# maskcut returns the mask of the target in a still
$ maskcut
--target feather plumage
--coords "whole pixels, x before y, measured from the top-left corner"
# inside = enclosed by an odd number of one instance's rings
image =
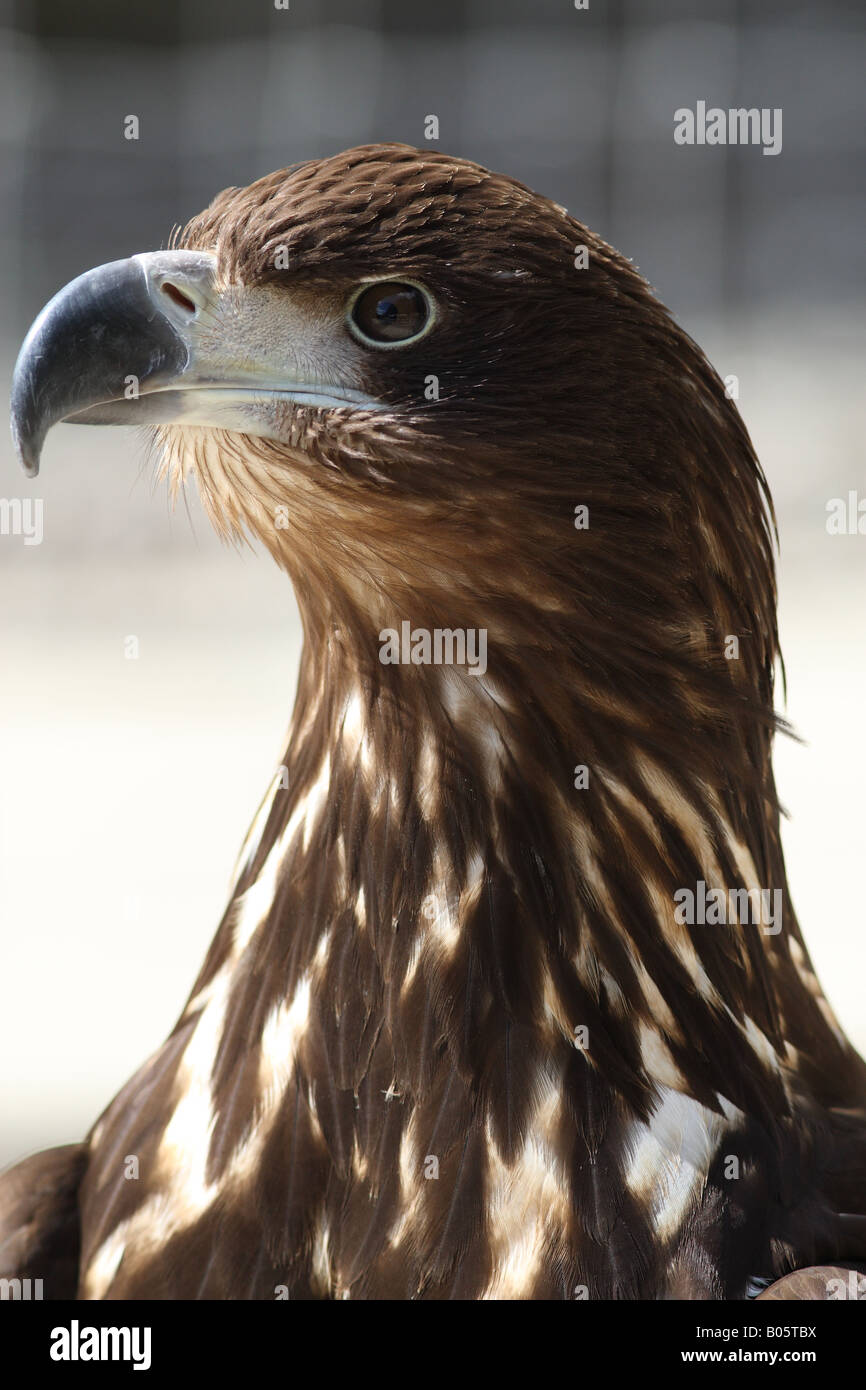
[[[863,1256],[866,1073],[818,991],[787,893],[771,764],[776,627],[771,505],[748,435],[718,376],[628,262],[556,206],[509,179],[435,152],[375,145],[271,175],[244,190],[228,189],[182,232],[181,247],[215,253],[225,294],[282,289],[327,316],[359,277],[403,276],[430,286],[441,308],[436,335],[407,351],[373,354],[363,370],[384,411],[284,406],[282,442],[194,426],[160,431],[170,479],[193,473],[219,530],[257,534],[293,579],[306,634],[295,709],[282,765],[246,846],[231,902],[181,1020],[165,1047],[113,1102],[90,1135],[81,1193],[81,1293],[93,1297],[231,1297],[574,1298],[746,1297],[754,1279],[781,1277],[799,1263]],[[381,665],[376,635],[405,618],[423,627],[487,631],[491,658],[483,679],[448,668]],[[673,894],[697,882],[781,893],[785,930],[678,923]],[[140,1154],[142,1182],[124,1184],[119,1155]],[[590,768],[589,788],[575,789],[574,764]],[[574,245],[589,247],[589,268],[575,270]],[[589,529],[572,525],[576,505],[589,507]],[[431,370],[442,386],[435,402],[423,394]],[[275,529],[272,508],[286,504],[289,524]]]

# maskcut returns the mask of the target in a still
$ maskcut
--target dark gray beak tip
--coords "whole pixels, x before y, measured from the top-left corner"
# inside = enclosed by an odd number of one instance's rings
[[[19,452],[19,460],[26,477],[33,479],[39,476],[40,464],[38,456],[28,457],[21,452]]]
[[[11,432],[13,444],[20,464],[27,476],[33,478],[39,474],[41,452],[44,439],[44,431],[34,429],[25,397],[28,393],[28,383],[19,369],[20,357],[13,376],[11,396]]]
[[[23,344],[13,374],[11,404],[12,436],[21,465],[28,477],[37,477],[44,438],[55,423],[77,417],[96,407],[111,406],[95,423],[131,423],[123,388],[128,377],[134,377],[148,390],[156,390],[182,373],[189,362],[189,349],[182,328],[153,296],[160,290],[158,272],[175,267],[188,274],[193,270],[200,281],[212,274],[211,258],[192,253],[151,253],[102,265],[70,282],[50,300],[33,324]]]

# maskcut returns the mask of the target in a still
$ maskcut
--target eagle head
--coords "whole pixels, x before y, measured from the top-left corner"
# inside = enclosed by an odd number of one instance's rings
[[[24,466],[35,473],[45,432],[55,422],[157,425],[164,469],[174,489],[192,477],[219,532],[255,534],[292,575],[307,627],[356,629],[360,661],[380,627],[400,613],[431,626],[486,627],[505,663],[538,660],[562,670],[563,633],[606,667],[637,662],[691,672],[693,706],[770,701],[775,635],[773,565],[761,473],[735,408],[702,353],[675,324],[632,265],[555,203],[472,162],[400,145],[374,145],[273,173],[242,189],[227,189],[182,231],[175,248],[105,265],[74,280],[42,312],[21,351],[13,391],[13,429]],[[740,662],[723,659],[727,632],[751,633]]]

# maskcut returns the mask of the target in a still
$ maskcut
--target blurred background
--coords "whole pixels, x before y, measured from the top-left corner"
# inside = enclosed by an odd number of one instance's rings
[[[439,147],[507,172],[557,200],[636,262],[722,374],[739,378],[739,405],[769,477],[779,514],[781,627],[788,677],[787,715],[806,742],[779,741],[776,761],[794,899],[821,979],[850,1036],[866,1050],[863,785],[866,774],[866,536],[827,534],[827,501],[866,489],[864,464],[866,20],[860,0],[609,0],[578,12],[571,0],[289,0],[156,0],[119,7],[114,0],[0,0],[0,394],[5,404],[14,356],[33,317],[57,288],[92,265],[165,245],[169,234],[228,184],[242,185],[275,168],[377,139],[424,144],[425,116],[439,117]],[[266,556],[219,547],[192,496],[172,514],[153,477],[142,433],[62,426],[50,435],[36,484],[17,472],[6,430],[0,431],[0,498],[43,500],[43,543],[0,534],[0,1165],[42,1145],[76,1139],[174,1023],[221,915],[234,856],[280,754],[294,691],[300,633],[291,590]],[[783,152],[768,158],[756,147],[676,147],[672,113],[696,104],[783,108]],[[139,140],[123,138],[127,116],[139,117]],[[124,659],[126,637],[139,638],[139,660]]]

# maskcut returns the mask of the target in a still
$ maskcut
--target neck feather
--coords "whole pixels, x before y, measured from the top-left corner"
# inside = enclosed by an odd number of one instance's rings
[[[387,666],[361,661],[341,632],[304,658],[288,748],[248,839],[232,901],[196,991],[219,969],[255,957],[263,991],[255,1006],[261,1020],[306,979],[330,1017],[322,1019],[322,1046],[337,1050],[328,1062],[349,1089],[365,1075],[371,1045],[386,1030],[396,1084],[424,1091],[444,1057],[480,1090],[492,1082],[505,1028],[519,1029],[529,1067],[575,1054],[639,1114],[648,1114],[660,1085],[684,1091],[714,1109],[722,1092],[737,1108],[777,1115],[789,1108],[785,1070],[798,1047],[838,1046],[826,1005],[803,986],[809,968],[788,898],[769,760],[769,730],[756,719],[720,720],[699,709],[665,741],[657,725],[595,684],[535,660],[522,688],[515,665],[478,676],[446,667]],[[786,1002],[800,1001],[803,1037],[786,1032]],[[677,673],[656,693],[677,704]]]

